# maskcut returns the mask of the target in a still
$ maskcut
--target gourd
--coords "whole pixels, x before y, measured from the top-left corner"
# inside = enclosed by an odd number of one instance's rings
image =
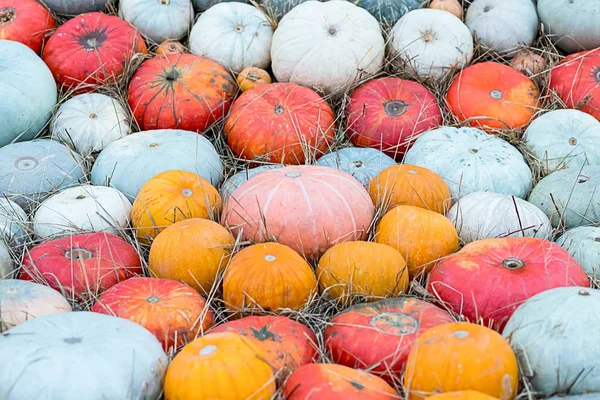
[[[454,15],[461,20],[463,19],[464,12],[462,4],[457,0],[432,0],[429,4],[429,8],[437,9],[439,10],[446,11]]]
[[[184,54],[188,52],[185,46],[178,41],[174,40],[166,40],[157,47],[156,52],[157,55],[178,54]]]
[[[207,10],[213,6],[222,2],[229,2],[234,0],[192,0],[193,5],[195,10],[198,12],[203,12]],[[238,0],[238,2],[247,3],[248,3],[248,0]]]
[[[263,85],[267,85],[271,83],[271,78],[268,72],[262,69],[254,67],[247,67],[240,72],[236,80],[242,92],[253,89],[259,86]]]
[[[191,0],[121,0],[119,3],[119,16],[130,23],[143,35],[158,44],[168,39],[180,39],[187,35],[194,20],[194,14]]]
[[[112,2],[112,0],[42,0],[42,3],[55,13],[64,15],[73,16],[85,13],[104,10],[106,6]]]
[[[356,178],[363,186],[367,187],[373,178],[386,168],[397,164],[395,160],[378,150],[370,148],[360,148],[348,147],[325,155],[317,160],[317,165],[333,168],[346,172]]]
[[[278,164],[269,164],[247,169],[238,172],[233,175],[225,180],[221,186],[220,193],[224,203],[237,188],[242,184],[253,177],[261,172],[279,168],[284,167],[284,165]]]
[[[372,15],[385,27],[391,27],[405,14],[410,11],[420,7],[424,2],[424,0],[353,0],[352,2],[360,7],[365,9]]]
[[[265,12],[268,17],[274,21],[279,22],[282,18],[284,16],[294,8],[298,5],[310,0],[260,0],[259,3],[261,9]]]
[[[517,53],[513,58],[511,62],[511,67],[524,74],[527,76],[531,76],[538,75],[544,71],[546,67],[546,62],[543,56],[536,54],[529,50],[524,50]]]
[[[5,197],[0,197],[0,240],[9,246],[15,246],[18,248],[26,243],[28,236],[27,228],[28,216],[18,204]]]
[[[600,227],[582,226],[569,230],[557,239],[555,242],[568,252],[581,266],[589,276],[596,280],[600,278]]]
[[[43,44],[46,37],[55,27],[55,22],[50,12],[38,2],[34,0],[2,0],[0,3],[0,38],[3,40],[10,40],[22,43],[39,55]]]

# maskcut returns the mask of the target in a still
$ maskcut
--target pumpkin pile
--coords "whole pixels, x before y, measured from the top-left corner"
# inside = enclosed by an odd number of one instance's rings
[[[600,397],[600,289],[600,2],[596,0],[0,0],[0,399],[263,400],[386,400],[503,400]]]

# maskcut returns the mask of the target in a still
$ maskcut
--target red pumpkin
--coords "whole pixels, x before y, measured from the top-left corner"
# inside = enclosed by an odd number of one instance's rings
[[[126,66],[135,53],[147,53],[147,49],[142,37],[130,24],[115,16],[110,16],[100,12],[93,12],[80,15],[66,22],[54,32],[46,44],[43,54],[43,59],[50,69],[59,85],[63,85],[64,89],[76,87],[79,92],[92,90],[95,85],[101,85],[115,81],[124,71]]]
[[[55,22],[50,12],[35,0],[0,0],[0,40],[10,40],[23,43],[39,55],[45,38],[55,27]]]
[[[500,331],[518,306],[529,298],[543,291],[566,286],[589,286],[589,280],[583,269],[569,254],[557,244],[539,238],[501,238],[482,240],[470,243],[457,253],[444,258],[433,267],[428,280],[428,291],[444,303],[448,307],[473,322],[482,321],[484,325]]]
[[[325,345],[334,362],[353,368],[367,369],[372,373],[381,377],[391,383],[396,380],[399,382],[413,343],[424,331],[437,325],[454,322],[452,316],[447,312],[427,302],[413,298],[402,298],[386,299],[376,302],[359,304],[351,307],[331,318],[329,324],[324,333]]]
[[[96,296],[105,290],[126,279],[143,273],[141,261],[136,249],[120,237],[105,233],[92,233],[76,235],[49,241],[34,247],[26,253],[23,260],[19,278],[44,284],[75,298],[81,297]]]
[[[334,114],[328,104],[315,92],[310,89],[291,83],[275,83],[257,87],[244,93],[236,100],[226,121],[225,129],[228,145],[237,156],[249,160],[258,159],[262,161],[289,164],[304,164],[308,154],[317,158],[327,151],[334,137]]]
[[[370,80],[352,93],[349,103],[345,110],[349,137],[354,145],[360,147],[370,147],[380,150],[393,157],[400,158],[421,133],[432,129],[442,124],[442,116],[435,98],[431,92],[419,83],[392,77]]]
[[[141,130],[164,129],[178,129],[201,132],[227,114],[237,87],[235,80],[224,67],[212,60],[194,54],[169,54],[156,56],[145,62],[134,74],[128,90],[128,102]]]

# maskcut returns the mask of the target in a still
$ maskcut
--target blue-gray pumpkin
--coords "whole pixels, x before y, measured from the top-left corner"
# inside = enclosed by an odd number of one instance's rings
[[[283,167],[285,165],[277,164],[273,164],[271,165],[265,165],[253,168],[240,171],[225,180],[225,181],[221,187],[220,192],[222,199],[223,205],[231,194],[242,184],[253,177],[262,172]]]
[[[303,3],[309,0],[261,0],[260,5],[261,7],[269,17],[273,18],[278,21],[293,8],[302,3]]]
[[[207,10],[214,5],[219,3],[226,2],[237,1],[235,2],[247,3],[250,1],[248,0],[192,0],[193,5],[194,9],[198,12],[203,12]]]
[[[426,1],[422,0],[347,0],[358,6],[365,9],[381,23],[387,26],[392,26],[404,15],[410,11],[418,8]]]
[[[570,253],[577,262],[583,267],[587,274],[597,280],[600,280],[600,227],[582,226],[567,231],[555,241],[558,244]]]
[[[0,239],[10,246],[22,246],[27,240],[28,236],[26,228],[28,223],[28,218],[23,209],[16,203],[4,197],[0,197]]]
[[[104,10],[109,3],[116,3],[116,0],[39,0],[45,5],[54,13],[71,16],[91,12]]]
[[[395,160],[378,150],[371,148],[359,148],[351,147],[342,149],[332,153],[326,154],[317,161],[317,165],[338,169],[348,173],[356,178],[363,186],[367,186],[373,178],[386,168],[397,164]]]

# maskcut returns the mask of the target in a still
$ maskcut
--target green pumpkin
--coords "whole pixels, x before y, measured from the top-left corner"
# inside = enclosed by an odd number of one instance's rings
[[[260,3],[262,9],[266,12],[267,16],[274,19],[278,21],[293,8],[298,5],[309,0],[261,0]]]
[[[393,26],[403,15],[412,10],[419,8],[426,1],[420,0],[347,0],[358,6],[365,9],[378,20],[382,25]]]

